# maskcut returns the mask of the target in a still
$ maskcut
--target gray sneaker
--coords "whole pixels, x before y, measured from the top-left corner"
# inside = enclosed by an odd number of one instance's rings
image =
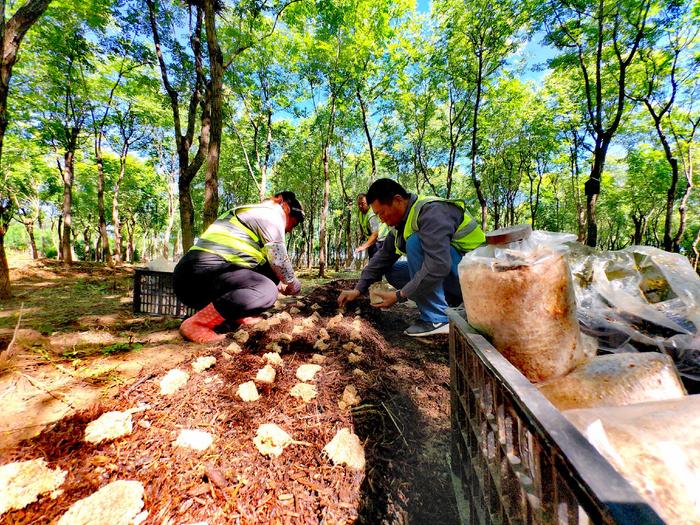
[[[428,322],[420,319],[407,328],[404,332],[405,335],[416,337],[429,336],[441,334],[449,334],[449,323],[446,322],[442,323],[436,323]]]

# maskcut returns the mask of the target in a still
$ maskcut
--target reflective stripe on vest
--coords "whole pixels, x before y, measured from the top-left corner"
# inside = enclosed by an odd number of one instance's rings
[[[377,242],[385,240],[386,236],[387,236],[390,230],[390,228],[388,225],[380,221],[379,222],[379,224]]]
[[[360,212],[358,217],[360,229],[364,239],[367,239],[372,234],[369,222],[372,214],[373,216],[374,214],[371,208],[365,213]]]
[[[211,225],[207,229],[190,249],[204,251],[218,255],[231,263],[244,268],[253,268],[263,263],[266,258],[260,237],[238,219],[237,213],[258,207],[258,205],[238,207],[224,214]],[[271,208],[265,206],[267,210]]]
[[[403,236],[405,243],[414,232],[418,232],[418,220],[422,207],[426,204],[432,202],[446,202],[457,206],[462,209],[464,215],[463,219],[452,238],[450,244],[454,247],[461,253],[465,253],[479,246],[485,242],[485,235],[479,226],[475,219],[473,219],[467,210],[465,202],[457,199],[451,200],[434,197],[429,197],[419,196],[409,211],[403,231]],[[395,238],[395,250],[398,255],[406,255],[399,247],[397,240]]]

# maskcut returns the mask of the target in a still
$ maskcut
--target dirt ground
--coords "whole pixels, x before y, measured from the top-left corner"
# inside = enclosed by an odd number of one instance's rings
[[[0,422],[0,465],[15,460],[42,457],[69,472],[63,494],[54,500],[44,496],[22,511],[12,511],[1,518],[9,523],[50,523],[73,503],[113,479],[138,478],[146,487],[147,523],[316,523],[455,523],[458,517],[449,479],[449,369],[446,337],[425,341],[404,336],[401,332],[417,312],[404,304],[382,313],[362,301],[348,309],[340,326],[328,328],[330,347],[322,353],[313,348],[322,329],[337,312],[336,296],[351,281],[307,282],[293,318],[263,333],[249,326],[250,337],[238,355],[227,351],[228,342],[211,346],[183,342],[178,333],[179,319],[133,315],[131,308],[133,270],[78,263],[69,269],[45,260],[12,270],[15,298],[4,302],[0,314],[0,351],[11,343],[12,358],[0,364],[0,398],[4,410]],[[316,312],[317,318],[283,347],[281,355],[285,363],[272,387],[261,390],[262,400],[244,408],[235,394],[237,384],[253,378],[268,345]],[[134,416],[137,425],[133,435],[94,446],[80,441],[86,424],[104,411],[131,408],[147,402],[149,409]],[[351,428],[363,442],[367,461],[364,473],[330,463],[321,450],[339,428]],[[258,454],[251,441],[260,422],[275,422],[286,428],[300,444],[290,446],[280,458],[270,460]],[[297,365],[308,362],[313,352],[326,355],[315,401],[305,404],[289,397]],[[194,456],[175,449],[169,444],[182,428],[200,428],[215,434],[215,451]],[[166,398],[158,395],[158,379],[175,366],[191,372],[186,389]],[[361,325],[361,361],[350,364],[344,345],[351,338],[351,321]],[[350,411],[340,409],[336,403],[346,384],[356,385],[362,402]],[[193,359],[207,354],[218,358],[214,368],[196,375],[189,368]],[[273,313],[286,312],[297,298],[279,304]]]

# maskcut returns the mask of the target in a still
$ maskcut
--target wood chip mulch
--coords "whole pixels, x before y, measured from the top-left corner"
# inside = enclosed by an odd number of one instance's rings
[[[10,524],[39,524],[55,522],[74,502],[119,479],[139,480],[145,487],[144,501],[148,516],[144,524],[175,525],[200,522],[253,524],[322,523],[402,523],[411,507],[419,522],[437,515],[451,521],[455,514],[442,451],[449,442],[442,426],[438,429],[438,460],[417,456],[422,444],[437,434],[421,423],[419,412],[402,390],[401,378],[390,372],[383,354],[391,347],[370,322],[362,318],[363,361],[351,365],[342,346],[349,341],[355,317],[350,308],[340,326],[328,329],[330,347],[321,353],[313,349],[319,330],[337,313],[336,296],[341,283],[322,288],[303,300],[300,313],[262,333],[249,326],[250,339],[242,345],[244,353],[225,357],[228,341],[200,353],[217,357],[215,366],[197,375],[188,361],[179,367],[191,375],[186,385],[171,396],[160,396],[158,381],[168,370],[148,374],[123,389],[118,400],[64,419],[32,440],[25,441],[0,459],[0,464],[42,457],[52,468],[59,467],[69,472],[56,500],[44,495],[22,510],[7,512],[0,521]],[[258,385],[261,396],[257,402],[245,403],[235,394],[239,384],[252,380],[264,363],[262,357],[267,345],[311,315],[314,302],[320,305],[321,320],[288,342],[281,342],[284,368],[278,368],[276,381],[268,387]],[[129,436],[93,446],[82,441],[86,424],[106,411],[130,409],[146,402],[151,409],[133,414],[134,432]],[[364,441],[367,458],[365,471],[352,470],[343,465],[335,466],[321,450],[341,428],[350,428]],[[262,423],[276,423],[302,444],[291,444],[278,459],[260,455],[252,440]],[[308,363],[315,352],[327,356],[315,381],[318,396],[307,404],[289,395],[298,365]],[[182,428],[203,430],[214,435],[213,445],[203,453],[172,446]],[[363,402],[351,411],[340,409],[337,404],[347,384],[354,384]],[[417,496],[413,493],[425,486],[428,492]],[[439,401],[445,394],[437,390],[433,397]]]

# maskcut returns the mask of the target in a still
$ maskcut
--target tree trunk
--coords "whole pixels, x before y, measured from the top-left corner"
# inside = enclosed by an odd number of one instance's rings
[[[34,223],[31,221],[25,221],[24,224],[26,230],[29,237],[33,260],[39,260],[39,254],[35,238],[34,229]]]
[[[579,179],[578,148],[578,137],[576,130],[572,130],[572,143],[570,146],[570,166],[571,174],[572,192],[575,202],[578,231],[577,241],[581,243],[585,242],[586,228],[585,210],[582,204],[580,192]]]
[[[310,210],[313,212],[309,214],[309,229],[307,233],[306,246],[306,266],[309,271],[312,267],[313,261],[313,253],[314,227],[314,210]]]
[[[208,98],[210,110],[210,125],[206,168],[205,175],[205,193],[203,217],[203,224],[204,230],[217,219],[219,206],[218,185],[218,174],[222,127],[222,106],[223,66],[223,57],[217,38],[215,22],[214,0],[203,0],[205,26],[210,62],[210,82],[208,92]]]
[[[700,251],[697,249],[700,244],[700,229],[699,229],[692,244],[692,249],[695,255],[693,267],[697,272],[698,268],[698,264],[700,259]],[[0,254],[0,256],[4,253],[4,249]]]
[[[481,188],[481,182],[477,176],[477,166],[476,166],[478,147],[478,117],[482,90],[483,74],[483,65],[481,57],[479,56],[476,83],[476,90],[474,107],[472,115],[471,144],[471,160],[470,164],[471,172],[471,178],[476,191],[481,210],[481,229],[487,231],[487,202]]]
[[[19,7],[10,19],[6,20],[5,6],[6,2],[3,0],[0,9],[0,138],[0,161],[2,157],[2,152],[4,141],[4,136],[9,121],[7,107],[7,103],[13,67],[18,57],[18,52],[22,41],[26,33],[41,16],[49,5],[51,0],[29,0]],[[9,268],[4,246],[4,236],[7,229],[6,225],[0,225],[0,299],[12,297],[9,275]]]
[[[133,220],[126,220],[126,226],[128,239],[127,244],[127,260],[130,264],[134,262],[134,236],[135,224]]]
[[[687,164],[685,169],[686,183],[686,188],[679,205],[679,227],[673,239],[673,252],[679,252],[681,240],[686,227],[687,217],[687,203],[693,188],[693,170],[692,145],[689,144],[687,155]]]
[[[123,180],[125,173],[128,150],[125,146],[120,157],[120,170],[119,175],[115,183],[113,192],[112,213],[114,232],[114,260],[117,264],[123,262],[122,239],[121,225],[119,213],[119,200],[120,186]]]
[[[637,245],[641,245],[643,237],[645,232],[647,219],[642,213],[633,213],[631,217],[633,221],[634,227],[633,244]]]
[[[9,266],[4,245],[4,238],[7,231],[7,225],[0,223],[0,299],[7,299],[13,296],[12,295],[9,272]]]
[[[86,226],[83,231],[84,249],[85,253],[84,254],[84,260],[87,261],[93,260],[91,258],[91,236],[90,227]]]
[[[100,252],[96,258],[104,261],[109,265],[113,264],[109,243],[109,239],[107,231],[105,214],[104,191],[104,178],[103,159],[101,149],[96,140],[95,151],[98,175],[97,184],[98,225],[98,233],[100,241]]]
[[[259,165],[259,169],[261,176],[259,188],[259,196],[261,201],[265,199],[265,195],[269,174],[269,168],[271,155],[272,133],[272,110],[268,107],[266,110],[266,124],[267,130],[264,151],[263,162],[258,161]],[[256,142],[255,146],[256,152],[256,158],[260,159],[257,151],[258,147]]]
[[[365,104],[362,98],[361,93],[359,88],[357,88],[356,93],[357,98],[360,105],[362,116],[363,127],[367,141],[370,154],[371,166],[370,182],[373,182],[376,175],[376,164],[374,151],[373,146],[372,138],[369,129],[367,120],[366,109]]]
[[[327,232],[327,219],[329,208],[330,184],[329,161],[329,147],[326,143],[323,150],[323,165],[324,181],[323,204],[320,220],[319,231],[319,278],[325,277],[326,256],[327,250],[326,244]]]
[[[665,217],[663,241],[665,251],[673,251],[673,239],[672,234],[673,214],[679,178],[679,167],[678,160],[674,156],[670,145],[661,125],[661,121],[664,115],[670,106],[668,106],[659,113],[657,113],[649,101],[645,99],[645,104],[654,123],[656,131],[663,148],[666,159],[670,166],[672,178],[671,183],[667,191],[667,195],[665,209]]]
[[[194,245],[194,209],[189,187],[189,185],[183,185],[183,178],[181,177],[178,185],[179,189],[179,199],[180,217],[183,255]]]
[[[598,231],[596,219],[596,208],[597,198],[600,192],[601,182],[602,175],[608,147],[611,139],[606,135],[597,142],[593,153],[594,157],[594,161],[589,178],[585,184],[586,206],[587,204],[587,231],[586,244],[591,247],[596,247],[598,240]]]
[[[58,244],[56,246],[57,254],[57,258],[59,261],[62,260],[62,252],[61,248],[62,242],[62,227],[63,219],[62,215],[59,215],[57,223],[56,231],[58,240]]]
[[[20,45],[26,33],[31,27],[42,15],[52,0],[29,0],[22,5],[8,21],[5,17],[5,0],[3,0],[0,15],[0,43],[2,50],[0,57],[0,159],[1,159],[5,133],[8,123],[7,102],[13,66],[16,62]]]
[[[62,260],[64,264],[72,264],[71,241],[72,213],[72,189],[74,181],[74,171],[75,149],[77,145],[77,139],[80,129],[72,127],[70,135],[68,146],[64,155],[64,165],[61,171],[63,177],[64,187],[62,208],[63,226],[63,230],[61,240],[61,248]]]
[[[195,77],[188,106],[186,130],[183,134],[180,112],[179,94],[169,82],[167,67],[161,46],[156,17],[155,1],[146,0],[153,39],[164,88],[168,95],[172,109],[178,164],[178,183],[182,244],[183,253],[187,252],[194,243],[194,211],[190,191],[191,184],[203,163],[208,146],[210,125],[209,102],[200,100],[200,93],[204,92],[204,72],[202,64],[201,33],[203,14],[201,7],[197,4],[196,23],[190,39],[195,66]],[[191,162],[189,154],[194,135],[197,107],[201,107],[201,121],[198,150]]]
[[[175,198],[172,181],[168,181],[168,220],[165,232],[164,233],[164,239],[162,253],[163,257],[167,260],[169,259],[169,254],[170,238],[171,236],[175,218]],[[173,249],[173,255],[176,251],[175,247]]]

